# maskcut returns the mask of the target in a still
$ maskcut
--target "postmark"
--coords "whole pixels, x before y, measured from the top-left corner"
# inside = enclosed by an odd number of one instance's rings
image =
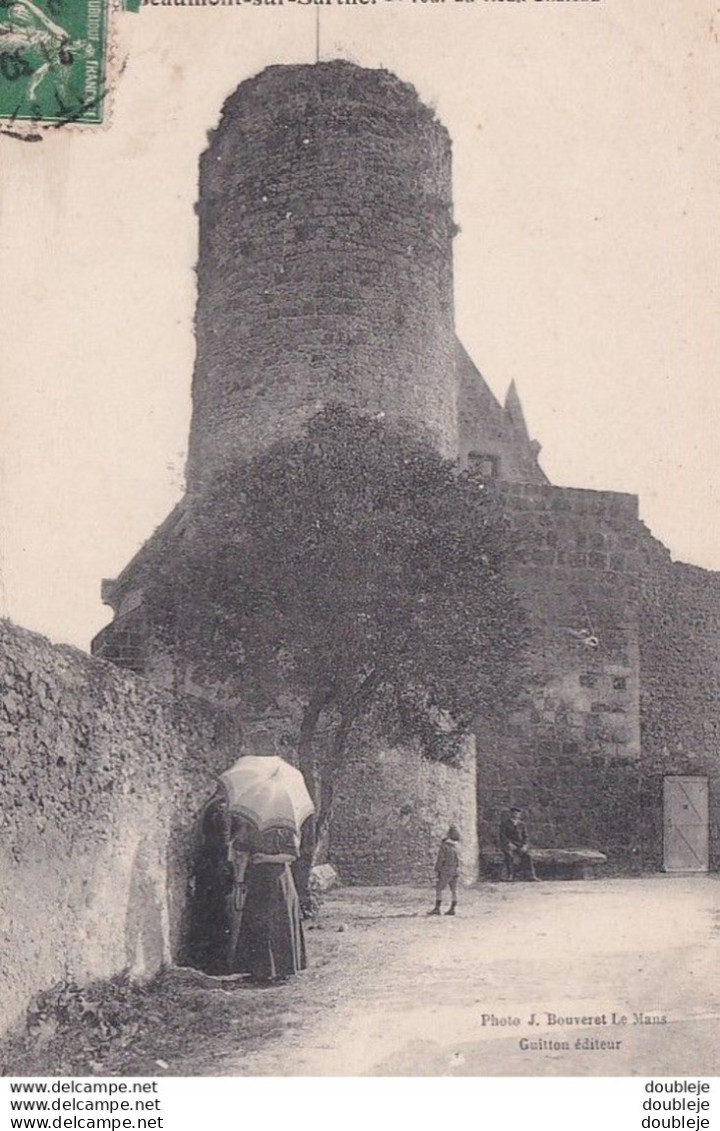
[[[37,135],[44,129],[70,125],[98,126],[103,124],[106,111],[106,94],[108,89],[110,0],[0,0],[0,127],[5,133],[14,132],[19,136]]]

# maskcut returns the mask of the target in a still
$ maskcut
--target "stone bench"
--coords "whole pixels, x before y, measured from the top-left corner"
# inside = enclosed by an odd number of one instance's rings
[[[536,873],[539,878],[575,879],[590,879],[595,877],[596,869],[607,862],[607,856],[599,851],[586,848],[530,848],[530,855],[534,863]],[[504,857],[498,849],[481,852],[482,868],[493,878],[504,878]]]

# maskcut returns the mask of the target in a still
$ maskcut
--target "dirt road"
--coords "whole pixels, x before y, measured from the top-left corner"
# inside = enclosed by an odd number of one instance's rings
[[[310,954],[326,954],[323,962],[292,985],[272,990],[241,990],[239,994],[272,994],[282,1019],[282,1036],[194,1067],[194,1071],[246,1075],[720,1075],[720,882],[714,877],[661,878],[482,886],[464,894],[458,918],[426,918],[427,893],[405,889],[357,889],[339,892],[326,905],[324,932],[309,932]]]
[[[720,876],[478,886],[463,893],[458,917],[427,918],[430,892],[408,889],[342,889],[327,899],[317,928],[307,932],[310,969],[285,985],[269,988],[250,987],[241,979],[212,979],[193,971],[172,969],[146,987],[119,982],[86,990],[68,1015],[66,994],[40,1024],[15,1036],[0,1057],[5,1075],[300,1075],[487,1076],[720,1075]]]

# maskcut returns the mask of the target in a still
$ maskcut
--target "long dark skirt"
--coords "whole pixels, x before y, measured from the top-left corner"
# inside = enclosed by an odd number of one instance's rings
[[[307,964],[305,946],[300,917],[299,901],[289,864],[258,863],[249,865],[246,875],[247,892],[237,944],[232,963],[233,973],[248,973],[260,981],[286,977],[305,968]]]
[[[227,814],[215,797],[205,808],[201,820],[194,869],[193,897],[190,903],[190,919],[187,944],[187,958],[191,965],[210,974],[223,974],[228,972],[228,955],[231,933],[228,900],[233,888],[233,875],[227,854]]]
[[[188,944],[188,959],[191,965],[209,974],[218,975],[228,973],[228,953],[231,934],[231,922],[228,912],[228,884],[221,872],[212,873],[200,868],[196,873],[196,890],[191,905],[191,920]]]

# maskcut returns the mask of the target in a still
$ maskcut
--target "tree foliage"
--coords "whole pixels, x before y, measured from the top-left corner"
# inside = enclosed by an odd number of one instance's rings
[[[331,738],[322,754],[323,807],[329,807],[333,773],[342,760],[352,728],[372,711],[373,726],[394,739],[420,738],[427,756],[452,760],[456,747],[451,738],[470,730],[475,715],[501,708],[511,688],[524,632],[523,616],[506,578],[508,535],[496,502],[478,479],[462,473],[428,446],[374,418],[360,416],[333,405],[313,418],[303,436],[287,439],[249,462],[237,463],[219,477],[193,507],[181,559],[170,572],[157,574],[147,593],[149,613],[172,637],[174,646],[193,659],[195,678],[238,682],[245,696],[268,702],[281,690],[298,698],[304,711],[298,740],[301,762],[315,780],[318,721],[328,719]]]

